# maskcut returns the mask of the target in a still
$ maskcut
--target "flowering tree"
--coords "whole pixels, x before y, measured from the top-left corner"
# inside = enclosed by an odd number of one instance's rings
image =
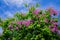
[[[58,26],[58,18],[51,18],[51,14],[52,15],[56,16],[57,14],[56,10],[49,8],[51,9],[45,10],[43,13],[43,10],[36,9],[34,6],[31,6],[31,9],[30,7],[28,12],[25,13],[27,14],[19,13],[17,12],[14,16],[13,18],[8,18],[0,23],[2,24],[1,25],[4,31],[3,30],[3,34],[0,38],[2,40],[59,40],[60,39],[59,34],[60,36],[60,32]]]

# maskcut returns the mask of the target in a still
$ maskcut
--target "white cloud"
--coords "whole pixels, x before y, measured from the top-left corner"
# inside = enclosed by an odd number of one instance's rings
[[[6,11],[4,14],[8,17],[13,17],[13,13],[9,12],[10,11]]]
[[[16,5],[17,7],[18,8],[22,6],[23,6],[24,2],[25,3],[29,4],[32,3],[32,0],[4,0],[5,4],[9,6],[10,7],[11,6],[12,7]],[[8,17],[13,17],[13,13],[12,13],[9,11],[5,11],[4,14]],[[20,12],[24,11],[25,14],[26,11],[25,10],[21,10]],[[13,11],[14,11],[14,10],[13,9]]]
[[[20,6],[24,4],[25,3],[29,4],[29,2],[30,4],[32,0],[4,0],[4,1],[7,5],[11,4],[9,5],[15,5],[19,7]]]

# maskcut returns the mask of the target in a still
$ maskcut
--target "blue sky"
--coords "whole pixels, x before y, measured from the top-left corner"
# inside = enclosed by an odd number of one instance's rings
[[[28,9],[24,7],[24,3],[26,3],[30,6],[32,4],[36,4],[38,2],[40,5],[39,9],[40,8],[41,9],[45,9],[49,7],[52,7],[57,10],[60,10],[60,0],[0,0],[0,17],[4,18],[3,19],[7,17],[13,17],[13,14],[16,12],[26,12]]]

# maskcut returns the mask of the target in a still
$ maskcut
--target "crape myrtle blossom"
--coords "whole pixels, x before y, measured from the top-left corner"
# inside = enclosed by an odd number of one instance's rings
[[[55,22],[55,21],[51,19],[50,22],[51,24],[52,22],[52,24],[57,26],[58,24],[58,22]]]
[[[50,23],[53,23],[55,21],[52,19],[51,18]]]
[[[57,11],[52,9],[51,11],[50,9],[50,15],[57,15],[58,12]]]
[[[52,33],[53,32],[57,32],[58,30],[57,26],[49,26],[49,27]]]
[[[30,20],[30,22],[34,22],[34,20]]]
[[[22,21],[18,21],[15,23],[20,25],[19,29],[20,28],[22,28]],[[18,27],[15,28],[18,29]]]
[[[29,26],[29,25],[31,21],[32,20],[24,20],[22,21],[17,21],[16,24],[25,25],[25,26]]]
[[[16,24],[20,24],[21,26],[22,22],[23,21],[17,21]]]
[[[10,32],[12,33],[10,35],[13,34],[13,37],[12,37],[14,39],[16,37],[16,39],[18,38],[19,39],[20,38],[19,35],[22,36],[21,38],[23,38],[22,40],[24,40],[27,35],[29,36],[27,38],[30,39],[29,35],[28,34],[30,34],[31,36],[34,36],[35,35],[36,36],[37,35],[37,36],[42,36],[43,35],[44,38],[43,38],[45,40],[47,38],[44,36],[44,34],[48,35],[48,40],[49,40],[49,38],[51,38],[50,40],[53,40],[52,38],[54,38],[55,39],[55,35],[57,37],[56,34],[60,34],[59,28],[58,28],[58,22],[57,19],[54,18],[51,18],[51,17],[48,11],[46,11],[47,14],[44,14],[42,13],[43,11],[40,10],[40,12],[37,12],[36,14],[34,14],[30,12],[27,13],[26,16],[23,15],[22,14],[20,15],[20,14],[17,15],[17,18],[15,18],[15,20],[13,20],[13,23],[11,23],[12,21],[8,21],[8,20],[6,20],[6,24],[4,26],[5,20],[3,24],[3,27],[9,25],[8,28],[5,28],[6,30],[8,30],[8,36]],[[5,34],[5,32],[7,33],[7,31],[2,32]],[[21,19],[19,19],[19,16],[21,17]],[[47,33],[49,33],[49,35]],[[19,34],[18,36],[17,34]],[[40,35],[41,33],[42,35]],[[51,35],[52,37],[50,37]],[[27,14],[30,13],[30,14]],[[41,30],[41,31],[38,30]],[[24,35],[21,35],[24,34]],[[2,35],[5,36],[5,35]],[[8,24],[7,23],[8,22]],[[50,27],[48,28],[48,27]],[[11,31],[9,32],[9,31]],[[28,33],[26,34],[26,33]],[[32,34],[33,33],[33,35]],[[50,35],[50,34],[52,34]],[[37,39],[39,39],[37,38]],[[38,14],[39,13],[39,14]],[[36,15],[37,14],[37,15]],[[18,18],[18,19],[17,18]],[[10,25],[9,24],[10,24]],[[41,32],[42,31],[42,32]],[[43,34],[42,34],[43,33]],[[53,35],[53,36],[52,35]],[[9,36],[10,37],[10,36]],[[5,37],[6,38],[6,37]],[[23,37],[24,37],[24,38]],[[34,38],[35,39],[35,38]],[[58,39],[57,39],[58,40]]]
[[[54,8],[49,8],[48,11],[50,12],[50,16],[53,15],[57,15],[58,11],[53,9]]]
[[[48,19],[46,17],[44,20],[45,23],[48,23]]]
[[[53,22],[53,25],[56,26],[58,25],[58,22]]]
[[[57,32],[59,30],[55,27],[51,29],[51,32]]]
[[[50,26],[48,27],[51,29],[54,27]]]
[[[32,13],[38,15],[40,10],[38,9],[37,9],[32,12]]]
[[[17,30],[20,28],[16,27],[16,31]]]
[[[31,21],[32,20],[26,20],[22,21],[22,24],[26,25],[24,26],[29,26]]]
[[[9,25],[8,27],[9,29],[13,29],[12,25]]]

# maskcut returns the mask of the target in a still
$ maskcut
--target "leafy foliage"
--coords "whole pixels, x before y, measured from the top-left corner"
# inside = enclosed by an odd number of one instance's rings
[[[2,22],[1,22],[1,25],[3,27],[3,30],[4,30],[3,35],[0,37],[1,40],[60,40],[60,36],[57,35],[58,33],[57,33],[58,31],[56,31],[57,29],[55,29],[53,32],[51,31],[53,28],[51,29],[49,28],[49,26],[53,26],[54,28],[56,28],[54,27],[55,25],[54,25],[54,22],[58,22],[58,18],[57,19],[55,18],[55,19],[53,19],[53,21],[51,22],[52,18],[51,19],[50,12],[46,10],[45,13],[43,13],[43,10],[36,11],[36,8],[34,6],[31,6],[31,8],[29,8],[29,12],[26,13],[26,14],[16,13],[13,18],[8,18]],[[56,23],[56,27],[58,27]],[[35,11],[33,12],[33,11]],[[38,5],[38,4],[37,5]],[[27,5],[26,6],[27,6]],[[53,23],[52,23],[53,22]]]

